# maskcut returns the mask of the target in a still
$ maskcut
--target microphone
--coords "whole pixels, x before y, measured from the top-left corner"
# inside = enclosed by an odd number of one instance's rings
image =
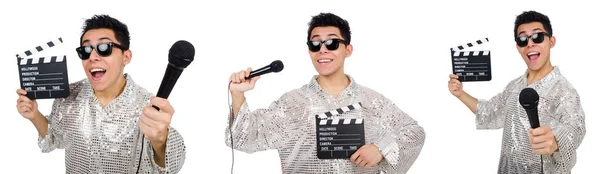
[[[532,129],[538,128],[540,126],[537,106],[538,108],[539,97],[538,93],[532,88],[524,88],[520,93],[519,97],[519,101],[522,106],[526,111]]]
[[[194,47],[190,42],[183,40],[179,40],[173,44],[169,51],[168,58],[169,63],[167,67],[160,86],[156,96],[167,99],[170,94],[176,82],[185,68],[194,60],[195,51]],[[159,107],[153,106],[155,109],[159,110]]]
[[[257,70],[250,72],[249,76],[245,78],[247,80],[252,78],[258,76],[269,73],[273,72],[277,73],[283,70],[284,66],[281,60],[276,60],[271,63],[271,64]]]
[[[168,58],[169,63],[167,67],[160,86],[156,95],[158,97],[164,98],[168,98],[176,82],[180,76],[183,70],[194,60],[195,50],[193,45],[187,41],[183,40],[179,40],[173,44],[169,51]],[[140,156],[136,173],[138,173],[141,165],[143,149],[145,148],[143,144],[140,150]],[[161,110],[159,108],[153,105],[152,107],[157,110]],[[142,133],[142,142],[145,135]]]

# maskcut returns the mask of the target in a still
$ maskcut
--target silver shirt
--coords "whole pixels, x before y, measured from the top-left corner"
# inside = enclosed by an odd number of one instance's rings
[[[152,95],[143,88],[134,83],[130,76],[125,73],[126,85],[122,93],[103,108],[94,93],[88,79],[83,80],[70,84],[70,97],[55,99],[52,108],[51,114],[47,116],[49,123],[47,135],[43,138],[39,137],[39,146],[42,152],[47,153],[57,149],[65,149],[66,173],[135,173],[139,164],[142,136],[138,124],[138,120],[145,106],[149,106],[149,100]],[[148,139],[144,139],[144,145],[140,173],[177,173],[181,168],[185,159],[185,147],[183,139],[174,128],[169,127],[166,149],[166,165],[163,169],[155,163],[151,144]]]
[[[499,163],[498,173],[505,174],[524,174],[541,173],[541,162],[543,157],[543,173],[569,173],[576,162],[576,150],[582,141],[586,132],[584,111],[581,106],[579,95],[572,85],[561,75],[558,67],[554,67],[552,71],[539,81],[527,86],[527,73],[511,81],[503,91],[489,100],[480,99],[477,106],[476,121],[477,129],[498,129],[503,128],[503,134],[501,156]],[[528,131],[531,127],[526,112],[519,103],[519,94],[525,87],[530,87],[536,90],[540,97],[538,109],[540,125],[549,125],[558,143],[558,151],[549,156],[534,154],[529,141],[530,135]]]
[[[227,126],[225,137],[227,145],[231,147],[230,135],[233,135],[233,147],[238,150],[249,153],[271,149],[276,149],[279,153],[283,173],[384,173],[406,173],[419,155],[425,141],[425,133],[422,127],[387,98],[373,90],[355,83],[354,79],[349,76],[351,83],[336,99],[322,89],[316,81],[317,76],[313,76],[310,82],[302,87],[286,93],[279,99],[271,104],[268,108],[250,111],[247,103],[243,103],[235,120],[227,123],[231,130]],[[335,116],[333,118],[364,118],[365,136],[365,144],[376,144],[384,158],[378,165],[369,169],[361,169],[347,159],[318,159],[316,152],[316,115],[358,102],[362,102],[363,108]]]

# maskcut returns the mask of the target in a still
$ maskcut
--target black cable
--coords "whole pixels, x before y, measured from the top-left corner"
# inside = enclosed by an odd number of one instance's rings
[[[140,172],[139,171],[141,164],[143,152],[144,144],[144,134],[142,134],[142,138],[141,141],[142,143],[140,152],[140,156],[138,165],[137,169],[136,174]],[[141,134],[141,129],[140,132]]]
[[[139,130],[139,133],[142,134],[141,144],[140,156],[137,169],[136,174],[140,173],[139,172],[139,171],[141,164],[143,154],[144,144],[145,146],[144,141],[145,135],[143,134],[141,130]],[[152,107],[160,111],[161,110],[157,107],[153,105]]]
[[[231,83],[231,81],[228,86],[227,92],[228,98],[228,104],[230,115],[230,122],[229,126],[231,146],[232,160],[231,173],[233,174],[234,164],[234,155],[233,140],[232,136],[231,127],[233,120],[233,109],[231,105],[229,88]],[[142,134],[142,144],[138,166],[136,173],[136,174],[139,173],[139,169],[140,169],[143,152],[143,148],[144,146],[143,142],[144,138],[144,134]]]
[[[231,144],[232,161],[231,170],[231,174],[233,174],[234,164],[234,153],[233,142],[232,133],[231,129],[233,121],[233,110],[232,105],[230,99],[230,92],[229,90],[231,82],[230,80],[228,87],[228,92],[227,90],[228,98],[228,104],[230,115],[230,119],[228,129],[229,127],[229,132]]]
[[[544,156],[540,155],[541,167],[541,173],[544,174],[543,163],[543,157]]]

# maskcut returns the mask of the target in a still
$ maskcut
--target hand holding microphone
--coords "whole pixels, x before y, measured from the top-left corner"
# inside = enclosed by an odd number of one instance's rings
[[[259,79],[261,75],[273,72],[279,72],[284,69],[283,63],[279,60],[275,60],[270,64],[264,67],[254,71],[250,68],[248,68],[239,72],[233,73],[230,77],[230,86],[229,88],[232,95],[240,95],[245,92],[253,89],[257,80]]]
[[[251,67],[246,69],[247,70],[242,70],[238,72],[232,73],[231,77],[230,78],[230,82],[229,89],[232,95],[236,96],[241,95],[245,92],[253,89],[257,80],[261,77],[260,76],[256,76],[251,78],[252,79],[247,79],[252,71]]]
[[[168,132],[168,126],[169,126],[173,115],[175,111],[167,99],[183,70],[193,61],[195,52],[193,45],[186,41],[181,40],[176,42],[169,50],[169,63],[156,96],[151,98],[150,103],[153,105],[145,107],[138,123],[141,130],[146,138],[151,141],[153,145],[161,145],[166,143]]]
[[[557,150],[558,150],[558,146],[555,137],[552,132],[550,128],[546,125],[540,126],[538,114],[539,94],[532,88],[526,88],[521,91],[519,97],[519,102],[526,111],[532,129],[529,130],[530,136],[529,140],[534,153],[542,155],[550,155]]]
[[[195,50],[192,44],[184,40],[180,40],[173,44],[169,51],[168,59],[169,63],[166,70],[156,96],[151,98],[150,102],[153,106],[146,106],[140,116],[138,125],[144,137],[150,141],[155,154],[153,160],[161,167],[166,167],[166,149],[167,137],[169,132],[168,128],[171,122],[172,117],[175,111],[167,99],[183,70],[194,60]],[[141,146],[137,170],[136,173],[139,172],[140,167],[144,150],[144,146]]]

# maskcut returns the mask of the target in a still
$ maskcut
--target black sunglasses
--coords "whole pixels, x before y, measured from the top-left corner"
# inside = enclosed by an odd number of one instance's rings
[[[307,43],[308,47],[311,52],[318,52],[321,48],[322,44],[326,44],[325,45],[328,50],[334,51],[332,50],[337,50],[339,47],[340,42],[346,44],[344,40],[340,39],[326,39],[328,40],[320,41],[308,41]]]
[[[540,33],[535,33],[529,36],[521,36],[514,39],[519,47],[524,47],[528,45],[529,38],[531,38],[532,41],[537,44],[540,43],[542,43],[544,40],[544,36],[550,36],[548,33],[544,32],[538,32]]]
[[[109,42],[105,43],[101,43],[95,46],[83,46],[76,48],[79,57],[83,60],[85,60],[89,58],[93,49],[95,49],[99,56],[106,57],[111,55],[113,46],[114,47],[119,48],[119,49],[124,50],[123,46],[120,45],[112,42]]]

